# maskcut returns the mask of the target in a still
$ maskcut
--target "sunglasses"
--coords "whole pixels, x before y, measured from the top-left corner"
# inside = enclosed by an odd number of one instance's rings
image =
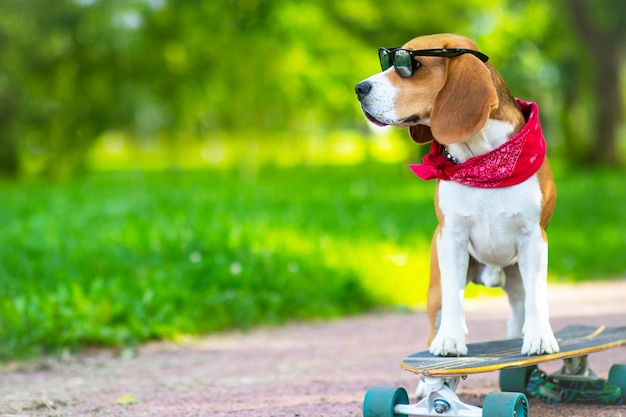
[[[474,50],[459,48],[430,49],[420,50],[411,50],[399,48],[379,48],[378,52],[382,70],[385,71],[393,65],[397,74],[403,78],[411,77],[415,71],[422,65],[414,59],[417,56],[431,56],[451,58],[459,56],[468,53],[474,55],[482,61],[487,62],[489,57],[480,52]]]

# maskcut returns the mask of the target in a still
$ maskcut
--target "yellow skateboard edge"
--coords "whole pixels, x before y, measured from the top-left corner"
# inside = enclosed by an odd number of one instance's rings
[[[429,376],[459,376],[491,372],[504,369],[521,367],[534,365],[555,360],[564,359],[585,355],[610,349],[626,345],[626,340],[622,340],[593,347],[571,351],[561,352],[534,356],[530,356],[526,359],[507,362],[485,366],[477,366],[461,369],[444,369],[440,370],[426,369],[421,370],[410,366],[402,362],[401,367],[405,370],[418,375]],[[457,358],[461,359],[464,357],[460,356]]]

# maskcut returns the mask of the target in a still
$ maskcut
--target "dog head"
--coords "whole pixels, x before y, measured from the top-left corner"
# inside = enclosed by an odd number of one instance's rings
[[[492,66],[469,52],[455,57],[427,56],[415,56],[413,66],[414,70],[411,76],[404,78],[399,75],[393,65],[386,70],[368,78],[356,86],[356,92],[363,112],[370,121],[378,125],[391,125],[399,127],[408,127],[412,138],[421,144],[434,140],[447,145],[467,140],[478,133],[486,124],[493,110],[498,107],[498,85],[505,85]],[[457,35],[445,34],[416,37],[404,45],[401,49],[412,50],[445,49],[461,48],[476,51],[476,46],[470,39]]]

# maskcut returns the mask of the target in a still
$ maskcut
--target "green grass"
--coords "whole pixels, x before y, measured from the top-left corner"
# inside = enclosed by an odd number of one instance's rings
[[[548,230],[550,255],[549,259],[551,275],[560,280],[577,281],[619,278],[626,276],[626,257],[624,253],[626,246],[626,187],[624,183],[626,171],[606,168],[593,170],[587,169],[568,170],[556,169],[555,180],[557,184],[557,204],[553,218]]]
[[[434,183],[417,180],[403,164],[354,166],[229,171],[100,173],[78,180],[51,183],[0,183],[0,360],[95,345],[128,345],[152,339],[179,337],[227,329],[353,314],[384,305],[415,305],[424,302],[428,277],[428,246],[435,224],[432,198]],[[625,275],[626,260],[622,253],[626,243],[626,192],[619,175],[609,171],[571,172],[557,171],[559,202],[549,231],[551,280],[601,279]]]

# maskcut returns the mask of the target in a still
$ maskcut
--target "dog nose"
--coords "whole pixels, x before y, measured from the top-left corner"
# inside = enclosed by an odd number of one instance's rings
[[[363,81],[356,85],[355,90],[359,100],[360,100],[366,96],[371,89],[372,88],[372,84],[368,81]]]

